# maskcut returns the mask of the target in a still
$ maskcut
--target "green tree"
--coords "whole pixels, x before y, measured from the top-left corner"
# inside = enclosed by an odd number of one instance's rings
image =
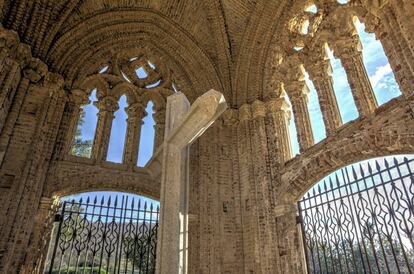
[[[80,115],[74,139],[71,150],[71,154],[76,156],[89,158],[91,156],[92,144],[92,140],[84,140],[82,137],[81,127],[85,122],[85,113],[83,109],[81,109],[80,114]]]

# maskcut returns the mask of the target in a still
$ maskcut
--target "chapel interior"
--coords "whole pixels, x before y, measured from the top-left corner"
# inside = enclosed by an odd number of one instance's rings
[[[135,273],[182,274],[414,273],[414,159],[414,107],[414,0],[0,0],[0,273]],[[151,205],[147,237],[148,254],[136,259],[136,247],[129,251],[124,235],[135,232],[116,221],[118,241],[113,245],[117,261],[114,268],[94,272],[95,266],[110,262],[111,250],[91,251],[91,231],[101,225],[93,223],[100,201],[83,198],[87,208],[75,213],[61,213],[63,197],[95,191],[110,191],[140,195],[159,202],[158,210]],[[70,218],[77,223],[83,213],[90,228],[85,235],[85,246],[78,247],[75,242],[85,224],[75,226],[70,235],[61,231]],[[61,270],[52,270],[54,262],[70,253],[74,266],[59,262]],[[133,210],[125,203],[123,218],[134,228]],[[108,236],[105,222],[101,244],[107,247]],[[104,254],[92,263],[87,257],[96,254]],[[351,165],[379,157],[383,159],[359,165]],[[103,201],[100,206],[110,208],[114,202]],[[69,237],[72,242],[64,247],[62,237]],[[146,271],[140,260],[146,259]]]

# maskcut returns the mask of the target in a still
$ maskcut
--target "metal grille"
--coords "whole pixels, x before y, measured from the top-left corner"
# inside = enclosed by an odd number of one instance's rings
[[[371,161],[342,169],[336,172],[327,179],[314,187],[306,194],[299,203],[299,209],[302,226],[308,273],[414,273],[414,240],[413,236],[414,222],[414,159],[395,157],[377,161]]]
[[[123,196],[119,201],[117,196],[112,202],[110,197],[105,201],[103,197],[99,203],[96,198],[92,202],[88,197],[86,202],[80,201],[63,202],[61,214],[56,216],[59,223],[54,243],[53,251],[47,273],[86,273],[90,274],[117,273],[155,273],[155,268],[157,233],[159,213],[159,207],[155,207],[151,204],[143,203],[139,200],[132,199],[127,196]]]

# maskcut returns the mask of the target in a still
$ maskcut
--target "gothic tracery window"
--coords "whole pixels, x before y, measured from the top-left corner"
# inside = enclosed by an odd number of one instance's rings
[[[93,85],[100,86],[94,90],[92,101],[88,107],[94,109],[93,114],[85,114],[82,110],[75,136],[76,143],[71,147],[71,155],[88,157],[97,162],[105,161],[142,167],[147,163],[152,156],[155,149],[161,144],[164,132],[165,108],[166,97],[178,91],[176,84],[171,80],[171,72],[164,67],[157,58],[148,58],[140,52],[132,57],[120,55],[100,66],[95,72],[79,83],[79,89],[84,90]],[[86,141],[81,127],[88,126],[87,132],[96,130],[96,134],[89,134]],[[80,154],[79,144],[88,146],[87,153]],[[90,127],[91,123],[94,123],[94,127]]]
[[[273,64],[277,68],[272,81],[279,81],[283,83],[291,104],[296,127],[297,138],[301,152],[307,149],[331,134],[342,125],[361,116],[367,116],[373,113],[378,106],[385,103],[401,94],[381,42],[370,31],[378,31],[378,20],[368,14],[363,5],[346,0],[338,0],[327,3],[309,2],[304,6],[299,3],[295,3],[292,8],[292,16],[285,26],[283,44],[275,49],[276,54],[281,56],[279,63]],[[362,22],[370,22],[368,29]],[[359,16],[363,17],[360,23]],[[403,79],[398,82],[400,86]]]

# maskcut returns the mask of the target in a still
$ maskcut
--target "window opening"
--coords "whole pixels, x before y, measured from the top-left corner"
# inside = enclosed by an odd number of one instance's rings
[[[380,105],[384,104],[392,99],[401,95],[401,92],[395,79],[394,74],[383,49],[381,42],[376,39],[375,34],[365,32],[365,25],[356,17],[354,17],[354,22],[363,46],[363,60],[373,89],[378,103]]]
[[[144,167],[151,158],[153,154],[154,147],[155,133],[155,121],[153,117],[154,113],[153,106],[154,108],[153,102],[149,101],[146,107],[146,111],[147,115],[143,118],[143,124],[141,128],[141,132],[139,148],[137,165],[140,167]]]
[[[155,64],[151,63],[153,62],[148,61],[148,64],[154,71],[156,67]]]
[[[81,107],[77,126],[71,150],[71,154],[75,156],[89,158],[91,157],[92,148],[98,117],[97,118],[98,110],[93,103],[97,100],[96,93],[96,89],[93,89],[89,98],[90,104]]]
[[[145,69],[142,66],[140,67],[137,69],[136,68],[136,73],[139,79],[144,79],[148,77],[148,75]]]
[[[338,105],[343,123],[346,123],[353,120],[358,118],[358,113],[352,94],[348,81],[347,75],[342,65],[340,60],[335,58],[332,51],[328,46],[327,50],[328,56],[333,70],[332,75],[334,89],[335,93],[338,103]]]
[[[103,73],[107,72],[109,67],[110,66],[106,66],[102,67],[99,71],[100,74]]]
[[[322,114],[319,103],[318,95],[312,81],[310,80],[307,72],[305,70],[304,74],[306,83],[310,91],[308,98],[308,108],[311,124],[313,134],[316,144],[325,138],[326,138],[326,131],[324,123]]]
[[[305,11],[308,12],[316,14],[318,10],[315,4],[312,4],[312,5],[306,8]]]
[[[291,112],[291,119],[290,119],[288,128],[289,128],[290,141],[291,143],[292,153],[293,157],[294,157],[299,154],[300,154],[297,132],[296,128],[294,115],[292,110],[291,103],[287,94],[285,93],[284,95],[286,100],[290,106]]]
[[[126,75],[123,71],[121,71],[122,75],[125,79],[127,81],[130,83],[132,83],[132,82]]]
[[[120,97],[119,102],[119,109],[115,113],[115,117],[112,123],[112,125],[109,144],[107,157],[107,161],[118,163],[122,163],[126,136],[127,122],[127,114],[125,110],[127,106],[127,99],[125,95]]]
[[[145,86],[147,89],[153,88],[159,86],[161,82],[161,79],[155,82]]]
[[[176,94],[178,91],[177,87],[173,81],[172,86],[172,88]]]

